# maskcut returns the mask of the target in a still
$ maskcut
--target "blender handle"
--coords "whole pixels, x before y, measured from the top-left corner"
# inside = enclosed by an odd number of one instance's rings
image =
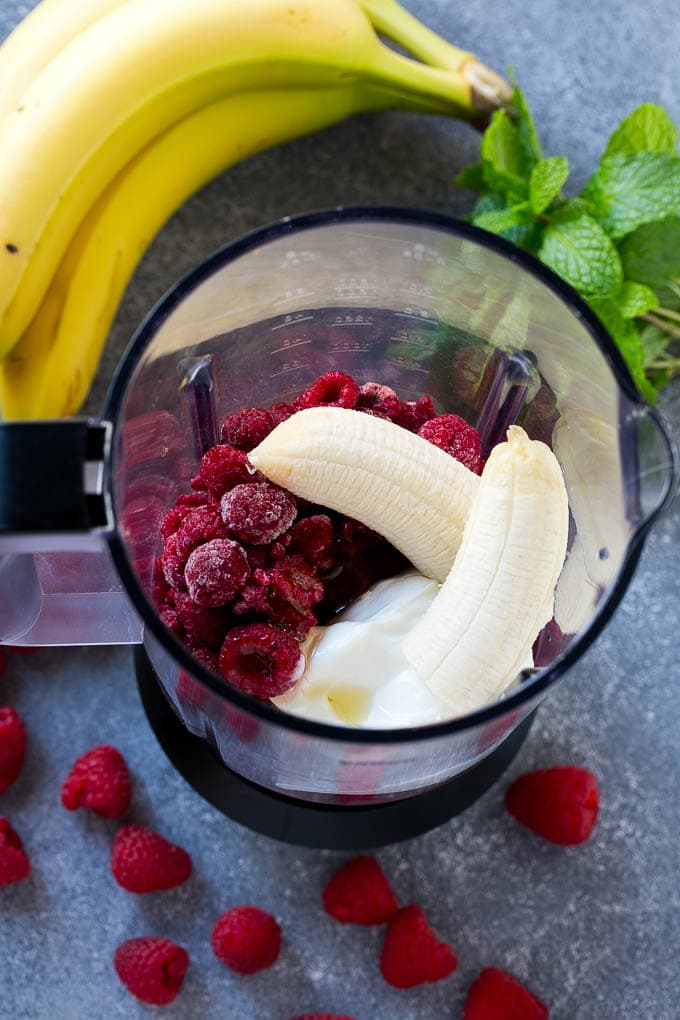
[[[141,642],[142,624],[129,599],[111,557],[108,540],[114,533],[113,512],[104,485],[112,432],[111,422],[93,420],[66,419],[53,421],[0,423],[0,643],[37,646],[48,645],[126,644]]]
[[[0,552],[3,548],[5,536],[13,535],[12,548],[16,548],[19,535],[22,550],[65,548],[64,539],[67,535],[88,534],[94,530],[111,530],[111,517],[103,492],[103,465],[110,440],[111,426],[105,422],[74,419],[52,421],[0,423],[0,476],[3,482],[0,492]]]

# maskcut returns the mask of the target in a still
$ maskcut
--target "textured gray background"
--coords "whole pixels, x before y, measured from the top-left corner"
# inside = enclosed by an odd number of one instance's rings
[[[381,933],[336,925],[318,909],[322,885],[346,855],[299,850],[253,835],[206,806],[171,769],[147,727],[135,690],[129,650],[73,649],[13,657],[1,685],[0,701],[16,705],[29,725],[30,749],[21,780],[0,800],[0,809],[22,833],[35,868],[29,881],[0,893],[0,1016],[20,1020],[54,1017],[63,1020],[149,1016],[116,981],[110,960],[119,940],[147,933],[167,934],[188,947],[193,961],[182,994],[166,1014],[184,1020],[280,1020],[310,1010],[346,1011],[360,1020],[454,1020],[460,1016],[466,988],[483,966],[496,964],[516,972],[550,1005],[553,1020],[673,1020],[679,1016],[679,851],[678,565],[680,507],[677,502],[648,542],[639,571],[613,623],[541,711],[528,743],[509,774],[561,762],[579,762],[598,773],[602,792],[601,820],[589,845],[566,851],[545,844],[511,822],[502,810],[502,786],[489,792],[468,814],[433,833],[378,854],[403,902],[420,901],[437,931],[450,940],[461,958],[458,972],[447,981],[403,994],[384,985],[376,969]],[[450,178],[477,153],[474,132],[449,121],[390,114],[367,116],[247,161],[207,187],[177,214],[148,252],[125,299],[106,356],[93,407],[100,406],[109,374],[137,321],[179,275],[226,240],[282,215],[342,203],[395,202],[463,212],[471,197],[454,189]],[[578,183],[586,179],[611,127],[640,100],[660,101],[680,121],[680,25],[674,0],[653,0],[643,8],[626,0],[468,2],[410,0],[408,6],[440,32],[472,49],[500,70],[513,63],[538,119],[548,154],[569,153]],[[59,807],[59,786],[75,753],[106,740],[119,745],[132,767],[135,783],[134,820],[151,824],[192,851],[195,876],[179,891],[137,899],[115,886],[107,868],[108,847],[115,826],[84,814],[68,815]],[[208,939],[213,920],[230,905],[251,900],[278,915],[286,944],[276,968],[250,979],[234,977],[211,955]],[[0,33],[7,32],[31,5],[1,0]],[[680,433],[680,381],[661,402],[675,433]]]

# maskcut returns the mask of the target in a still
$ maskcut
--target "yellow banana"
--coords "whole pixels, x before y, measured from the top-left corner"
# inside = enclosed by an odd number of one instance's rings
[[[37,74],[78,34],[111,10],[122,5],[127,0],[72,0],[68,4],[62,0],[44,0],[34,7],[5,40],[0,48],[0,120],[7,113],[15,110],[26,90]]]
[[[30,322],[78,225],[109,182],[153,138],[181,118],[227,94],[254,88],[349,86],[358,81],[385,91],[392,101],[387,105],[460,115],[472,120],[481,117],[469,82],[460,73],[429,68],[395,53],[379,42],[368,19],[352,0],[328,0],[324,3],[257,0],[196,0],[190,5],[183,0],[129,0],[82,31],[38,75],[23,95],[19,108],[6,116],[0,131],[0,148],[6,156],[0,197],[0,358],[7,353]]]
[[[403,47],[429,65],[461,73],[470,83],[476,106],[491,110],[511,104],[512,90],[508,82],[481,62],[471,53],[454,46],[421,23],[395,0],[356,0],[368,16],[376,30]]]
[[[75,414],[87,393],[109,328],[127,284],[143,252],[168,217],[194,191],[235,162],[259,150],[321,128],[357,112],[385,105],[385,95],[358,88],[243,93],[228,97],[189,116],[151,143],[107,188],[76,232],[35,318],[0,367],[0,405],[5,419],[57,417]]]

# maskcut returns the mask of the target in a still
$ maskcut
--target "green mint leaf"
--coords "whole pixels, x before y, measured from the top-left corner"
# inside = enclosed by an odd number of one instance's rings
[[[529,224],[533,218],[526,202],[502,209],[489,210],[476,215],[473,222],[478,226],[494,233],[500,233],[510,228]]]
[[[676,154],[678,137],[677,129],[665,110],[660,106],[650,103],[645,103],[628,115],[610,137],[604,155],[605,157],[618,153],[629,155],[643,151]]]
[[[516,123],[521,145],[525,173],[530,173],[533,168],[543,157],[542,148],[534,122],[524,95],[515,81],[514,74],[511,69],[510,77],[514,87],[512,101],[513,106],[516,112]]]
[[[538,254],[539,258],[585,296],[602,296],[617,292],[621,287],[623,275],[619,256],[611,240],[597,222],[588,215],[583,213],[567,218],[557,218],[546,227]]]
[[[653,290],[645,285],[629,280],[625,280],[619,293],[616,297],[617,304],[624,318],[629,319],[639,317],[654,308],[658,307],[659,303],[657,296]]]
[[[643,346],[639,332],[631,321],[623,317],[615,301],[611,298],[590,300],[591,306],[618,346],[625,359],[635,383],[644,399],[651,403],[655,403],[657,388],[645,375]]]
[[[502,210],[508,208],[507,203],[500,195],[490,194],[480,197],[475,204],[471,217],[472,222],[475,223],[478,217],[490,211]]]
[[[592,205],[597,219],[610,236],[617,240],[642,225],[680,212],[680,158],[666,153],[639,152],[633,155],[617,154],[603,158],[599,168],[584,188],[581,197]]]
[[[539,161],[534,167],[531,174],[529,184],[529,197],[532,209],[537,215],[543,212],[559,194],[569,174],[569,164],[566,157],[551,157]]]
[[[502,231],[501,236],[519,247],[536,255],[541,245],[544,231],[544,225],[533,219],[529,224],[514,226]]]
[[[643,225],[625,238],[621,243],[619,249],[626,278],[644,283],[651,287],[657,288],[666,281],[680,275],[680,220],[676,216]]]
[[[468,189],[478,193],[483,193],[486,189],[486,183],[484,177],[483,164],[480,162],[466,166],[454,179],[454,184]]]
[[[645,369],[649,367],[656,359],[657,357],[665,352],[672,342],[672,338],[664,331],[652,324],[647,324],[640,331],[640,337],[643,349],[643,364]]]
[[[526,198],[528,191],[528,185],[526,180],[527,170],[518,129],[504,110],[498,110],[493,115],[490,123],[483,136],[480,149],[482,159],[484,179],[490,191],[499,193],[514,201]]]

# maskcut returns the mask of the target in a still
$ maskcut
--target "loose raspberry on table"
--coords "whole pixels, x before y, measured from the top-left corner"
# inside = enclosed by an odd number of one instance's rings
[[[391,920],[385,937],[380,960],[380,969],[385,980],[394,987],[404,989],[424,983],[435,982],[447,977],[456,969],[458,961],[449,944],[439,941],[427,923],[423,910],[419,906],[410,905],[400,910]]]
[[[481,474],[484,463],[481,452],[481,442],[479,433],[462,418],[453,414],[444,414],[426,422],[420,429],[417,434],[448,453],[476,474]]]
[[[224,605],[231,601],[250,577],[250,568],[245,551],[241,545],[231,539],[214,539],[195,548],[189,557],[185,569],[185,579],[189,595],[193,601],[200,605],[213,608]]]
[[[320,1014],[316,1013],[314,1014],[305,1014],[291,1019],[294,1020],[354,1020],[354,1018],[347,1016],[349,1015],[327,1014],[328,1013]]]
[[[10,885],[25,879],[30,874],[31,868],[30,861],[25,852],[21,839],[6,818],[0,816],[0,887]]]
[[[380,865],[374,857],[363,855],[355,858],[343,866],[328,882],[323,892],[323,904],[325,911],[337,921],[363,925],[383,924],[390,920],[398,911],[398,902]]]
[[[128,940],[117,947],[114,956],[114,967],[119,978],[131,994],[146,1004],[155,1005],[166,1005],[175,1000],[181,988],[189,963],[189,955],[184,948],[167,938],[155,937],[142,937]]]
[[[4,793],[17,779],[21,771],[25,755],[26,745],[26,733],[23,721],[14,708],[10,706],[0,707],[0,794]]]
[[[463,1020],[548,1020],[549,1012],[547,1007],[511,974],[497,968],[485,968],[470,988],[464,1007]]]
[[[268,411],[255,407],[243,409],[228,416],[223,420],[221,428],[221,439],[223,443],[228,444],[246,452],[250,451],[266,438],[275,426],[272,416]]]
[[[353,378],[349,375],[340,371],[329,371],[318,377],[313,384],[297,396],[293,401],[293,407],[297,410],[321,406],[335,406],[353,409],[356,405],[359,395],[359,387]]]
[[[129,892],[143,894],[175,888],[187,880],[192,872],[192,859],[184,849],[151,830],[140,825],[125,825],[118,830],[112,844],[110,863],[111,871],[117,883]]]
[[[62,786],[61,799],[63,806],[70,810],[84,808],[92,810],[102,818],[115,819],[123,817],[129,808],[131,799],[131,780],[125,760],[117,749],[109,745],[102,745],[91,749],[79,757],[75,762]]]
[[[335,539],[332,521],[326,514],[316,514],[298,521],[293,525],[289,533],[291,537],[290,553],[299,555],[313,568],[323,575],[333,568],[335,561],[335,554],[334,549]]]
[[[178,591],[175,596],[177,616],[188,636],[190,644],[196,644],[211,649],[216,649],[220,647],[230,624],[230,616],[228,610],[221,608],[212,608],[201,606],[194,602],[188,594]]]
[[[596,778],[592,772],[575,766],[565,766],[542,769],[522,775],[508,789],[505,800],[506,809],[514,818],[540,836],[553,843],[565,846],[578,845],[588,840],[596,823],[599,806],[599,792]]]
[[[214,498],[219,498],[228,490],[239,484],[261,481],[263,476],[250,463],[245,452],[227,444],[211,447],[203,456],[198,476],[191,481],[192,487],[205,486]]]
[[[293,686],[299,677],[304,666],[304,659],[297,640],[279,628],[266,624],[255,623],[233,628],[227,635],[220,653],[219,670],[222,677],[247,693],[261,699],[267,699],[284,693]]]
[[[281,930],[276,920],[269,914],[259,908],[252,906],[238,906],[226,911],[216,922],[211,933],[211,944],[216,957],[232,970],[240,974],[249,975],[272,966],[278,958],[281,945]]]
[[[222,519],[232,535],[241,540],[256,545],[271,543],[286,531],[292,525],[297,513],[297,505],[294,496],[279,487],[267,482],[262,482],[252,485],[238,485],[224,495],[221,501],[221,511]]]

